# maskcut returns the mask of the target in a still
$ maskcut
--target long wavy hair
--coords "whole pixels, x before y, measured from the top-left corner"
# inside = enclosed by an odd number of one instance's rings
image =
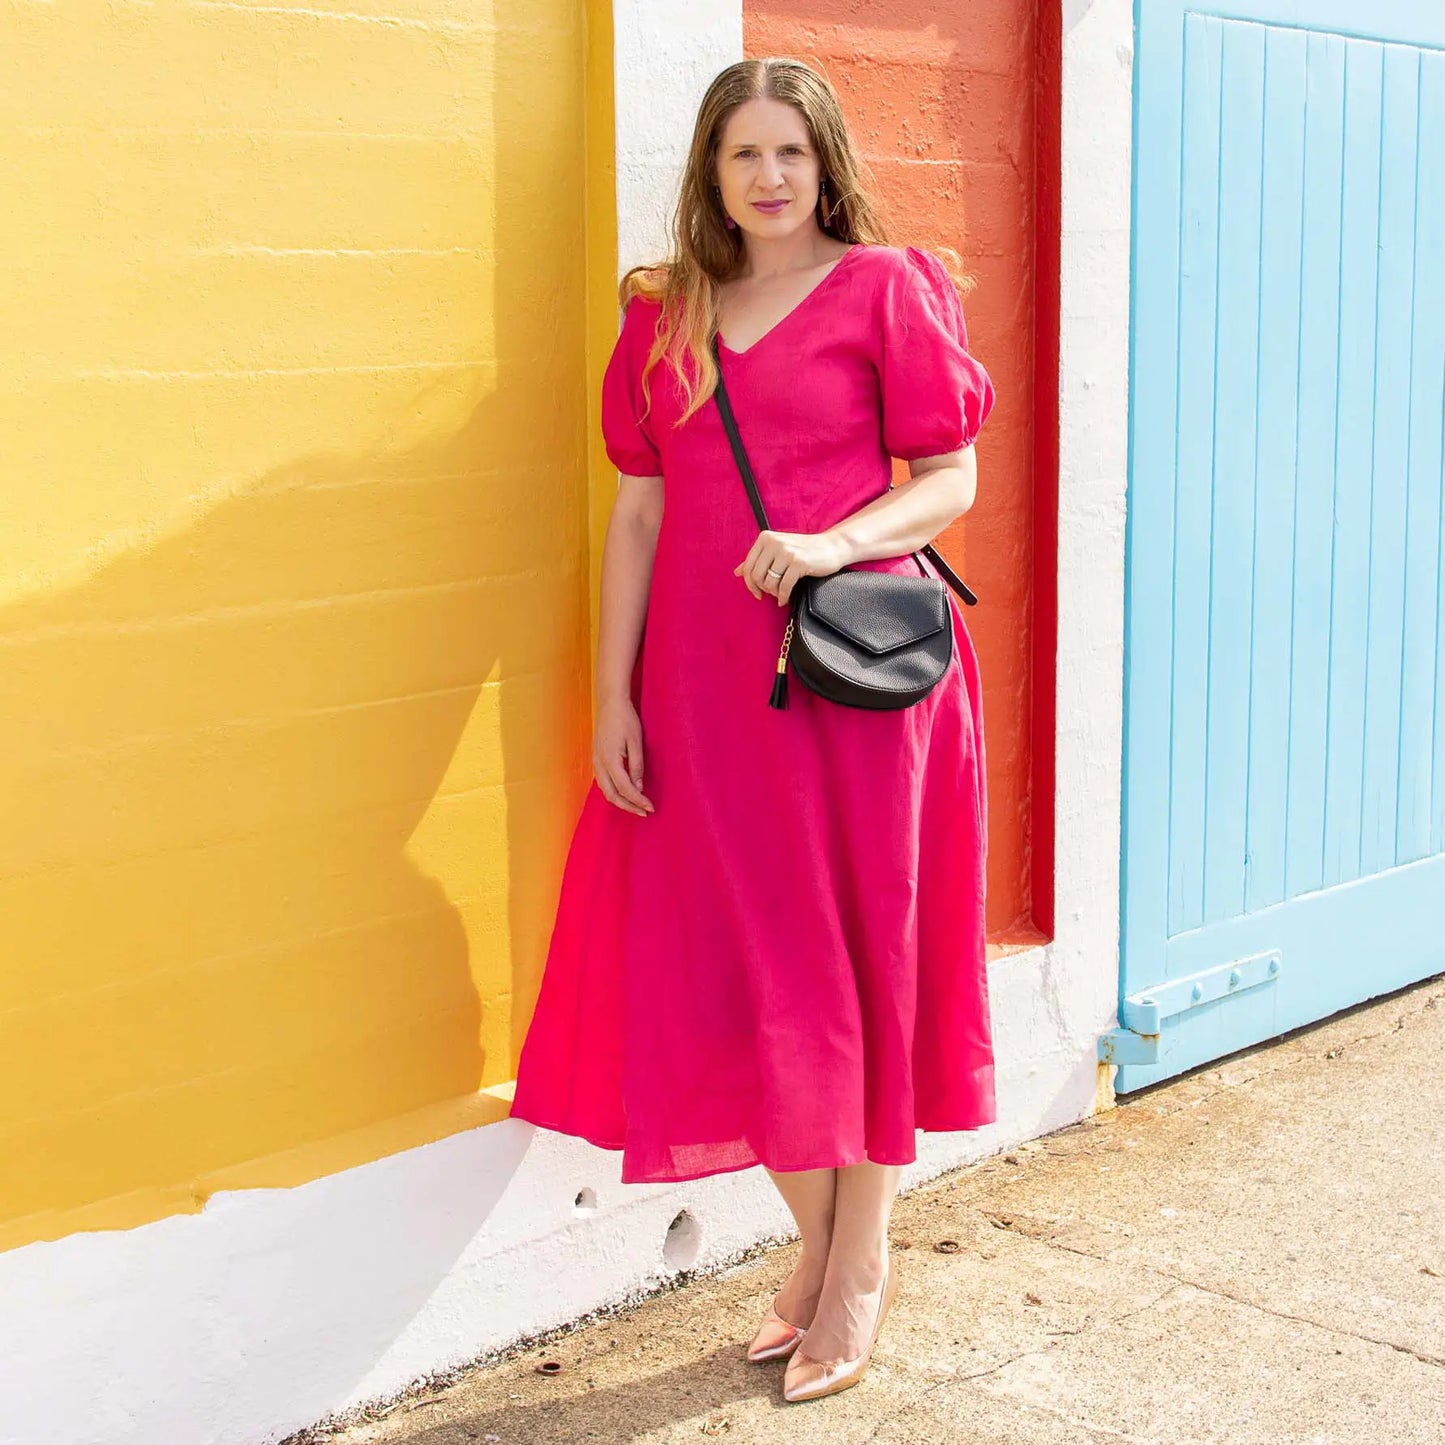
[[[736,107],[762,96],[792,105],[804,118],[820,162],[821,177],[827,184],[831,212],[824,223],[820,200],[815,213],[823,233],[849,243],[889,244],[870,178],[853,145],[835,90],[825,76],[801,61],[783,56],[739,61],[720,72],[709,85],[700,105],[670,229],[671,254],[666,260],[634,266],[621,279],[618,298],[623,308],[635,294],[661,304],[657,334],[642,371],[642,391],[650,410],[649,373],[665,357],[687,401],[676,425],[680,425],[711,397],[717,377],[709,346],[720,316],[720,284],[740,275],[746,256],[741,230],[729,230],[714,184],[716,158],[725,124]],[[962,296],[972,287],[955,250],[941,246],[930,248],[939,256]]]

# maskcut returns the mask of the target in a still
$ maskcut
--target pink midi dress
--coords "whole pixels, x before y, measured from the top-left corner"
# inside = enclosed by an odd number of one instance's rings
[[[915,1160],[917,1131],[975,1130],[997,1118],[985,958],[986,793],[981,678],[959,598],[947,589],[955,626],[954,656],[942,681],[920,702],[903,710],[861,710],[821,699],[791,676],[786,710],[767,706],[789,609],[753,595],[735,572],[758,533],[713,398],[678,428],[683,399],[666,358],[650,371],[647,414],[639,378],[660,314],[658,303],[632,298],[602,384],[602,426],[608,457],[623,474],[663,477],[664,507],[633,691],[643,731],[645,818],[617,808],[591,783],[571,840],[540,991],[520,1057],[511,1115],[621,1152],[622,1182],[679,1181],[760,1164],[781,1171]],[[853,245],[796,308],[743,352],[721,345],[722,368],[773,530],[821,532],[889,489],[892,457],[918,459],[971,445],[993,402],[993,385],[969,350],[959,297],[938,259],[913,247]],[[937,576],[929,561],[908,554],[855,566]]]

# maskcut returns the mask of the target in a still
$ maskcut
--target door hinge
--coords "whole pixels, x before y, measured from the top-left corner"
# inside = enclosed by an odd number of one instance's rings
[[[1120,1027],[1103,1034],[1099,1040],[1098,1057],[1103,1062],[1115,1064],[1157,1063],[1163,1020],[1276,980],[1281,966],[1281,955],[1277,949],[1223,964],[1197,973],[1165,981],[1124,997],[1119,1008]]]

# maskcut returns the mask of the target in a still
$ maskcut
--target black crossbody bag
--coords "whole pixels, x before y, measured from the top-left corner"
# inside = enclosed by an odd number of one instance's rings
[[[769,705],[778,709],[787,707],[787,671],[790,658],[795,675],[814,693],[836,703],[868,709],[896,709],[910,706],[925,697],[946,673],[953,651],[953,617],[943,582],[927,575],[915,551],[920,577],[846,568],[826,576],[804,576],[796,584]],[[712,352],[718,372],[715,400],[760,532],[770,528],[723,380],[717,337],[712,338]],[[930,544],[920,549],[969,606],[979,600]]]

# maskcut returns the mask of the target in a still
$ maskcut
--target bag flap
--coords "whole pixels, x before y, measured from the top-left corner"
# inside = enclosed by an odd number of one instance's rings
[[[808,587],[804,602],[804,613],[871,654],[882,655],[935,634],[945,627],[947,602],[943,584],[929,577],[912,577],[872,571],[846,570],[816,580]]]

